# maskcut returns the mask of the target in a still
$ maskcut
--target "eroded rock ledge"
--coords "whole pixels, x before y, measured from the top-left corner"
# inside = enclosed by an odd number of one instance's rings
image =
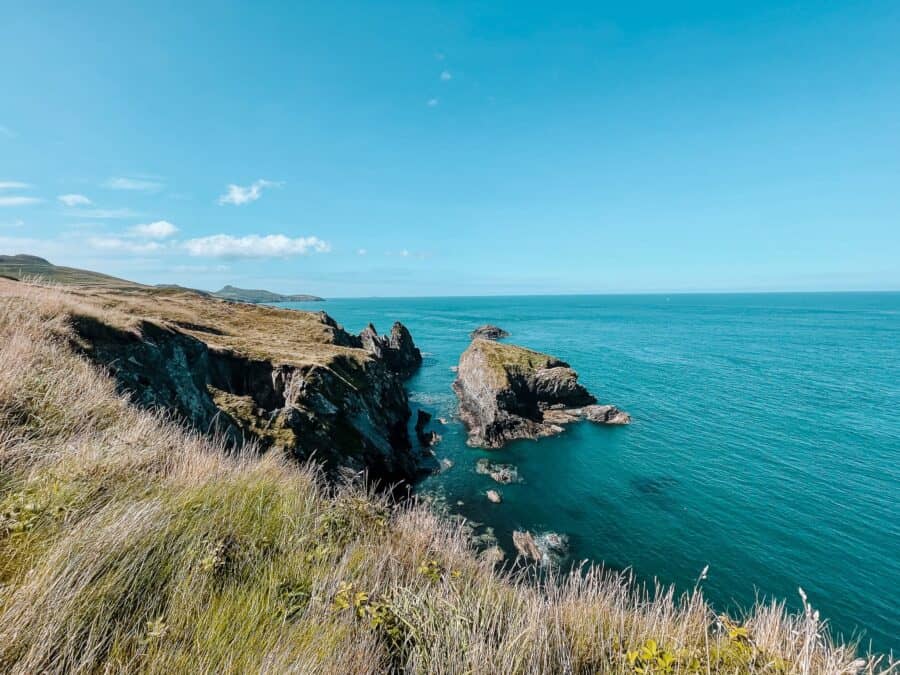
[[[577,380],[577,374],[566,362],[551,356],[517,346],[476,337],[461,357],[453,387],[459,399],[461,419],[469,429],[469,445],[497,448],[514,439],[543,437],[561,432],[564,424],[580,419],[607,424],[629,424],[631,417],[613,406],[596,406],[596,399]]]
[[[421,356],[405,326],[395,323],[389,336],[379,336],[371,324],[358,336],[347,333],[329,315],[223,302],[187,293],[152,293],[126,294],[103,292],[102,297],[90,296],[113,311],[72,317],[76,346],[83,354],[112,373],[119,388],[141,406],[165,411],[201,432],[221,434],[235,447],[253,441],[263,450],[283,450],[302,460],[314,458],[324,463],[327,470],[367,471],[370,477],[388,483],[416,478],[423,469],[421,455],[411,445],[406,425],[411,415],[403,382],[421,363]],[[128,318],[124,326],[115,316]]]

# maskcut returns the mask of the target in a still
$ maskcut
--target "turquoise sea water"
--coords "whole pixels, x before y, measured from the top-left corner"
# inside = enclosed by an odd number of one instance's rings
[[[407,325],[425,356],[424,368],[409,382],[411,404],[450,421],[432,427],[444,436],[436,454],[455,463],[449,471],[426,479],[418,489],[443,495],[452,511],[493,527],[501,545],[510,550],[512,529],[559,532],[570,536],[569,563],[588,558],[615,568],[631,567],[639,578],[689,587],[708,564],[707,594],[719,608],[748,606],[757,596],[783,598],[796,608],[800,585],[838,634],[863,634],[876,650],[900,649],[900,294],[892,293],[523,297],[334,300],[295,307],[326,310],[349,330],[360,331],[370,320],[384,333],[395,319]],[[467,447],[450,386],[455,366],[473,328],[490,321],[510,331],[509,341],[567,359],[601,403],[613,403],[632,413],[634,424],[618,429],[578,423],[556,438],[515,442],[496,452]],[[480,456],[517,465],[524,482],[502,487],[503,504],[489,504],[483,492],[497,485],[473,469]]]

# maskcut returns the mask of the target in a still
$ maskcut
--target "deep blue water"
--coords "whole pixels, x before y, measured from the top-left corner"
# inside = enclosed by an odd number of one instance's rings
[[[436,453],[453,461],[452,469],[424,481],[420,490],[442,495],[452,511],[493,527],[500,544],[509,550],[512,530],[555,531],[570,536],[570,563],[587,558],[617,568],[631,567],[639,578],[689,587],[707,564],[706,593],[719,608],[747,607],[758,596],[783,598],[796,608],[800,585],[838,633],[863,635],[877,650],[900,649],[900,293],[847,294],[796,294],[379,299],[341,299],[295,307],[325,310],[354,333],[371,321],[384,333],[395,319],[407,325],[425,356],[425,365],[409,384],[412,405],[449,419]],[[632,426],[611,428],[578,423],[556,438],[516,442],[497,452],[467,447],[450,386],[455,366],[473,328],[490,321],[510,331],[509,341],[567,359],[601,403],[613,403],[633,414]],[[477,458],[486,457],[517,465],[524,482],[502,487],[503,504],[490,504],[483,493],[496,484],[473,470]]]

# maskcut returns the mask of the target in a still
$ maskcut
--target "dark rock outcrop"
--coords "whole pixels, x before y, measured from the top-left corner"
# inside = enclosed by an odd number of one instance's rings
[[[479,327],[470,334],[470,338],[474,339],[478,338],[494,340],[509,337],[509,333],[503,329],[490,324],[486,324]]]
[[[406,328],[396,323],[389,338],[369,338],[369,346],[363,347],[368,338],[350,335],[325,314],[308,313],[311,332],[324,334],[323,347],[312,344],[310,349],[328,347],[327,355],[312,353],[289,363],[215,345],[223,333],[219,329],[192,324],[186,329],[167,321],[141,320],[134,331],[112,326],[90,317],[74,317],[75,346],[91,360],[112,372],[120,391],[127,393],[136,404],[166,412],[204,433],[218,433],[236,447],[252,441],[263,451],[278,448],[302,460],[313,458],[324,463],[327,470],[367,471],[371,478],[387,483],[415,478],[423,471],[422,458],[412,448],[406,426],[411,414],[403,382],[421,358]]]
[[[360,334],[361,346],[377,358],[384,360],[388,367],[402,377],[406,378],[410,376],[421,366],[422,360],[421,352],[415,345],[407,328],[399,322],[395,322],[392,327],[390,335],[380,336],[374,326],[370,323]]]
[[[432,418],[432,415],[426,411],[419,409],[417,412],[417,418],[415,426],[415,432],[419,442],[422,447],[431,447],[440,441],[441,437],[436,432],[425,429]]]
[[[453,387],[460,401],[460,416],[468,429],[470,446],[499,447],[510,440],[522,438],[538,438],[562,432],[564,424],[580,419],[607,424],[628,424],[630,417],[612,406],[596,406],[596,400],[577,380],[577,373],[566,363],[554,357],[520,347],[476,338],[462,355]]]

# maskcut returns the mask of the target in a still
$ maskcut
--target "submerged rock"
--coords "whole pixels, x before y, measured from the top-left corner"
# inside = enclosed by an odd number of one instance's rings
[[[476,473],[484,475],[488,475],[496,482],[502,484],[518,483],[520,479],[517,468],[511,464],[500,464],[494,463],[486,458],[481,458],[476,463]]]
[[[487,498],[490,502],[498,504],[502,502],[502,496],[498,491],[494,490],[488,490],[486,493]]]
[[[461,356],[453,387],[459,399],[459,415],[469,431],[469,445],[497,448],[512,439],[527,438],[534,439],[562,432],[565,424],[581,419],[607,424],[627,424],[631,417],[612,406],[598,406],[594,397],[578,381],[578,375],[567,363],[552,356],[513,345],[476,338]]]
[[[481,339],[495,340],[508,337],[509,333],[503,329],[490,324],[486,324],[474,330],[470,335],[470,339],[483,338]]]

